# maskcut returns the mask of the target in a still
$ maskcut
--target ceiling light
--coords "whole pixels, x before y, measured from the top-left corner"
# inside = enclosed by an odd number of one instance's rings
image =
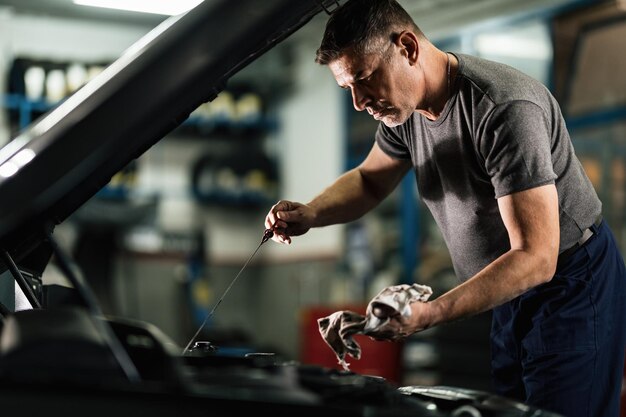
[[[166,15],[177,15],[186,12],[201,3],[204,0],[73,0],[75,4],[80,5],[107,8],[130,11]]]

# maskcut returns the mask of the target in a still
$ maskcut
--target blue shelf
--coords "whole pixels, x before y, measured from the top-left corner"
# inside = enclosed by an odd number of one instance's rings
[[[275,119],[263,116],[239,120],[234,120],[223,117],[210,118],[206,117],[192,115],[182,123],[181,127],[194,129],[197,133],[206,134],[210,134],[217,131],[226,131],[234,133],[254,130],[264,132],[273,131],[277,129],[278,124]]]
[[[273,131],[277,129],[278,125],[277,121],[273,118],[265,116],[254,117],[238,120],[234,120],[224,117],[218,117],[212,118],[192,115],[182,123],[180,128],[188,128],[193,130],[197,134],[211,134],[216,131],[227,131],[232,133],[256,131],[263,132]],[[44,113],[58,106],[62,101],[54,103],[44,100],[31,100],[20,94],[4,94],[0,96],[0,104],[5,108],[19,111],[19,128],[22,129],[28,126],[32,122],[34,113]]]
[[[33,113],[44,113],[56,107],[60,103],[51,103],[45,100],[31,100],[19,94],[5,94],[0,96],[0,102],[4,108],[19,111],[19,128],[22,129],[28,126],[33,121]]]
[[[606,125],[621,121],[626,121],[626,104],[618,107],[612,107],[608,109],[591,112],[580,116],[568,117],[566,118],[568,129],[572,130],[593,127],[599,125]]]

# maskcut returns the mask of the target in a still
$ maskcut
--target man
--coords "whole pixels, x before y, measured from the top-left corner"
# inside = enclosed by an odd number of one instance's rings
[[[393,190],[410,168],[415,172],[419,195],[432,213],[446,241],[460,285],[430,301],[411,303],[412,315],[407,319],[394,315],[388,326],[395,340],[427,328],[493,309],[491,340],[494,387],[500,394],[571,417],[617,417],[626,339],[626,269],[609,227],[600,219],[601,203],[576,157],[557,102],[543,85],[510,67],[471,56],[440,51],[425,36],[395,0],[351,0],[331,14],[315,61],[328,66],[339,86],[351,91],[355,110],[365,110],[380,122],[370,153],[358,167],[347,172],[307,204],[281,200],[271,208],[264,223],[274,229],[274,241],[285,243],[313,228],[355,220],[373,208]]]

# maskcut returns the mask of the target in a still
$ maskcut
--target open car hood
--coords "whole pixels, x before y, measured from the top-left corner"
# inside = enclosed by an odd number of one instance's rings
[[[18,260],[34,248],[59,223],[65,219],[110,181],[111,177],[178,126],[202,103],[212,100],[222,90],[230,77],[298,29],[326,7],[336,7],[337,1],[321,0],[206,0],[187,13],[168,19],[139,40],[103,72],[53,110],[42,117],[0,150],[0,234],[0,246]]]

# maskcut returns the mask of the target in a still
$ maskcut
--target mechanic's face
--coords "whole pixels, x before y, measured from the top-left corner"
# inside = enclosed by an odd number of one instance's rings
[[[365,110],[376,119],[391,127],[404,123],[411,115],[416,107],[416,101],[412,94],[409,64],[406,58],[394,44],[390,44],[385,53],[359,55],[350,50],[328,65],[338,84],[342,88],[351,90],[354,108],[358,111]]]

